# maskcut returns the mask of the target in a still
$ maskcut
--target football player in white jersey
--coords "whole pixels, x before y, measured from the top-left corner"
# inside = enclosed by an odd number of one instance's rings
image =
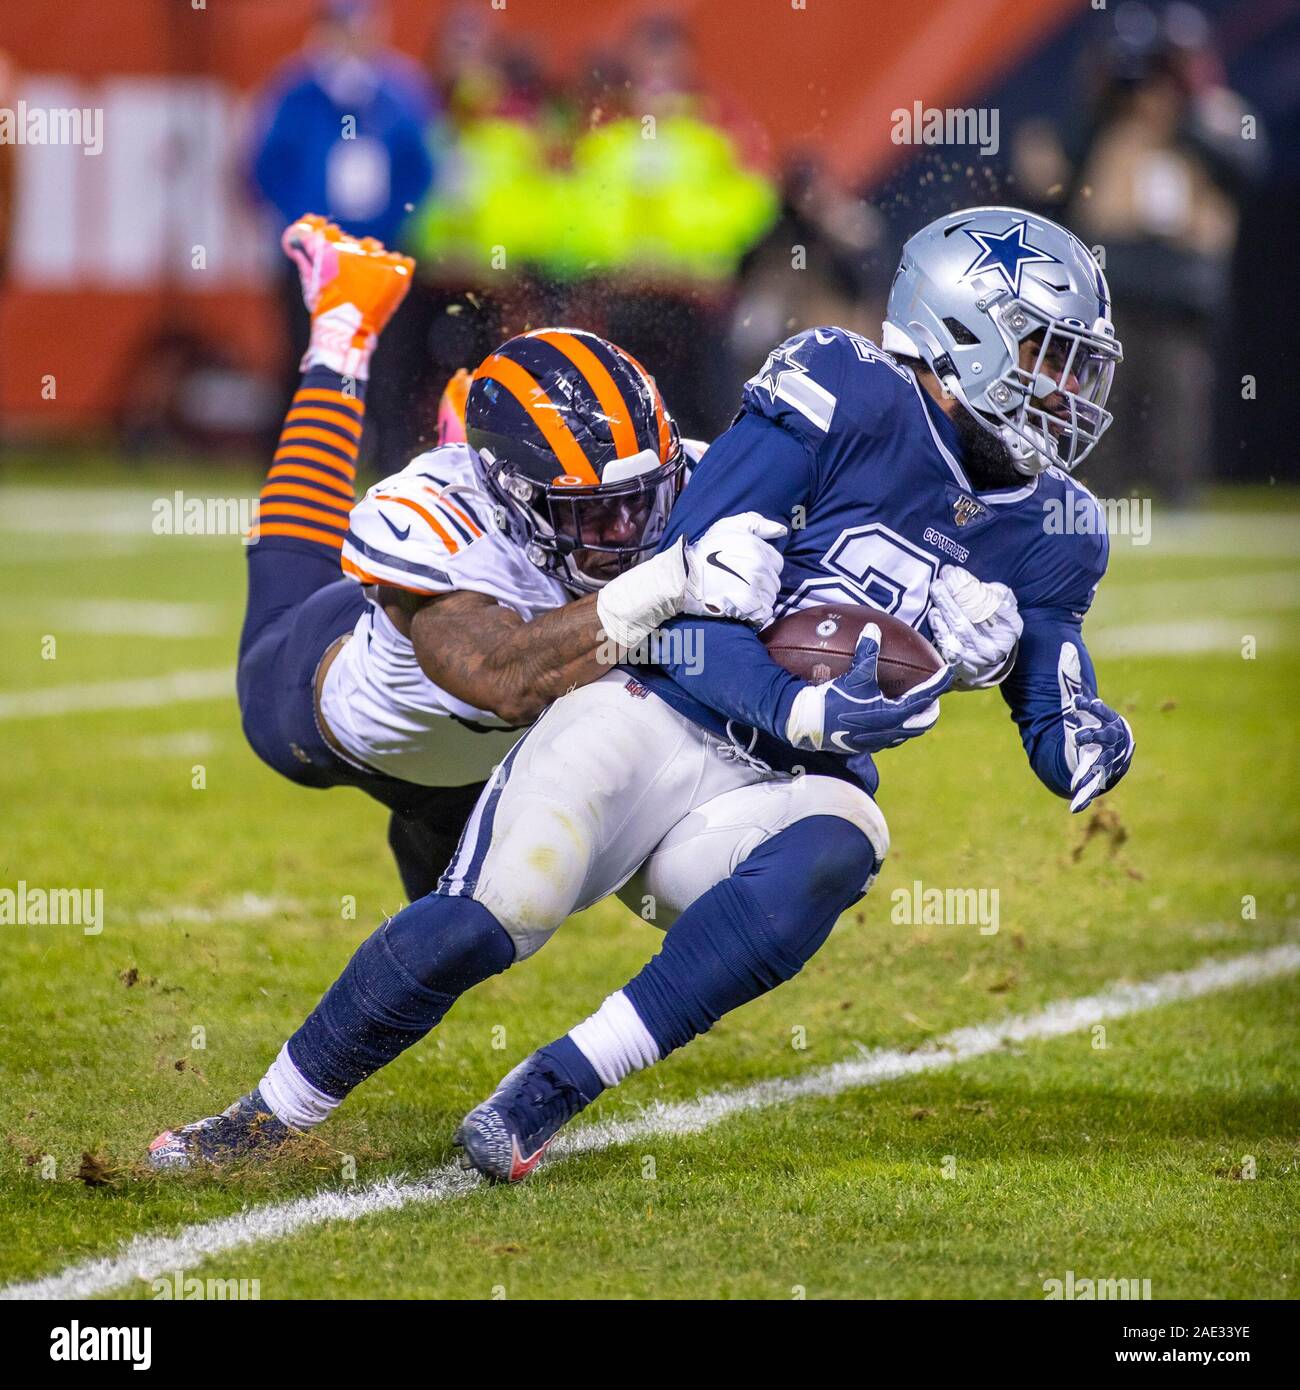
[[[609,660],[682,614],[763,625],[779,587],[780,562],[767,542],[785,536],[785,525],[748,512],[721,516],[691,544],[657,550],[686,466],[682,446],[651,378],[628,354],[590,334],[548,328],[510,340],[475,371],[465,402],[466,444],[442,446],[376,487],[323,537],[275,520],[285,475],[273,466],[265,494],[263,536],[281,540],[284,556],[255,547],[252,567],[300,563],[290,548],[316,542],[305,600],[253,641],[240,669],[245,725],[256,751],[288,775],[317,786],[351,782],[384,799],[392,786],[425,790],[450,782],[440,731],[520,725],[576,686],[593,697],[551,737],[547,716],[501,759],[499,743],[469,775],[495,765],[438,888],[377,929],[252,1091],[219,1115],[158,1135],[149,1147],[152,1166],[181,1169],[273,1148],[292,1132],[321,1122],[353,1087],[431,1029],[461,993],[538,950],[570,912],[628,884],[643,865],[663,925],[735,874],[770,873],[769,858],[794,855],[801,863],[799,891],[788,895],[813,949],[848,899],[864,892],[888,849],[887,827],[870,796],[855,782],[828,775],[776,777],[731,737],[706,735]],[[380,322],[367,324],[364,292],[321,312],[334,264],[381,267],[393,259],[311,221],[289,228],[285,246],[300,262],[314,322],[301,406],[290,412],[281,453],[303,487],[324,467],[340,478],[339,430],[326,437],[318,408],[345,410],[344,372],[360,373]],[[918,733],[931,722],[948,673],[902,700],[869,702],[894,739]],[[627,1018],[603,1020],[603,1048],[644,1064],[644,1029]],[[367,586],[368,608],[321,578],[327,545],[350,578]],[[752,953],[736,981],[757,970],[767,988],[803,963],[784,947],[777,968]],[[248,716],[259,690],[268,693],[269,733]],[[511,1178],[529,1172],[542,1148],[510,1169]],[[314,410],[305,432],[298,410]]]
[[[413,263],[309,215],[286,230],[283,247],[299,266],[313,329],[302,378],[263,489],[238,671],[241,712],[249,744],[271,766],[302,786],[357,785],[393,809],[390,839],[412,901],[429,894],[484,786],[525,726],[556,696],[599,679],[666,622],[682,614],[728,618],[759,628],[769,619],[779,583],[782,524],[745,512],[723,518],[697,541],[655,552],[696,446],[683,443],[651,376],[620,348],[581,330],[541,329],[507,341],[474,372],[464,396],[465,441],[447,441],[355,500],[353,489],[370,353],[408,284]],[[155,1167],[182,1167],[228,1155],[229,1116],[159,1134],[149,1153]],[[433,941],[461,988],[509,962],[458,962],[455,932]],[[254,1115],[268,1113],[256,1092],[231,1108]],[[686,905],[696,881],[688,876],[682,902],[664,901],[665,916]],[[761,835],[771,817],[760,814],[744,836]],[[456,414],[444,412],[443,435],[456,433]],[[409,980],[416,972],[395,957],[390,963]],[[277,1073],[297,1079],[283,1053]],[[254,1126],[261,1139],[274,1140],[274,1128]],[[307,1123],[291,1105],[289,1122]],[[772,799],[779,818],[787,798]]]
[[[541,329],[503,343],[473,374],[465,405],[483,447],[444,442],[355,500],[354,483],[370,354],[409,285],[413,262],[310,215],[285,230],[283,247],[299,268],[313,327],[301,379],[261,494],[256,543],[249,547],[249,594],[239,653],[238,688],[244,730],[255,753],[301,786],[359,786],[392,810],[389,839],[411,900],[432,890],[486,778],[549,700],[608,671],[618,652],[679,613],[721,614],[759,625],[769,618],[781,557],[763,540],[784,532],[758,517],[730,518],[703,542],[653,557],[690,456],[648,372],[615,346],[580,330]],[[444,413],[441,435],[457,434],[455,411]]]

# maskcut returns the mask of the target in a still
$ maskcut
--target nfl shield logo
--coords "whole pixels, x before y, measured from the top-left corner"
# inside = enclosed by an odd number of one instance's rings
[[[964,494],[953,500],[953,512],[955,524],[961,528],[986,513],[986,508],[973,497]]]

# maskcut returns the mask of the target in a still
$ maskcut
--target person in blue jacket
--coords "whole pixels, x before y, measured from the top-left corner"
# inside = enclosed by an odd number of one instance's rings
[[[277,226],[289,224],[311,209],[358,238],[372,236],[391,247],[399,244],[399,232],[409,208],[420,201],[433,183],[434,167],[427,143],[427,129],[436,109],[433,88],[416,63],[381,44],[383,10],[372,0],[329,0],[304,49],[279,72],[261,102],[252,170],[257,189],[278,214]]]
[[[276,231],[310,212],[321,214],[356,238],[372,237],[393,249],[402,247],[402,223],[433,186],[436,169],[430,150],[430,131],[437,114],[433,85],[416,62],[383,44],[386,14],[380,0],[326,0],[304,48],[277,73],[255,112],[250,175],[256,191],[273,211]],[[308,347],[310,327],[293,267],[282,265],[277,289],[288,351],[281,374],[285,406],[296,391],[300,360]],[[384,462],[396,469],[407,436],[399,390],[380,390],[371,399],[367,434],[377,435]],[[404,322],[414,314],[409,297],[384,337],[376,376],[379,383],[407,379],[393,368],[411,353]]]

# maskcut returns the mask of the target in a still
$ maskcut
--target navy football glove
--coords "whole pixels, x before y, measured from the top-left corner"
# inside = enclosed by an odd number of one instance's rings
[[[1081,693],[1074,696],[1073,707],[1065,716],[1067,748],[1072,748],[1074,757],[1070,788],[1072,795],[1070,809],[1073,814],[1082,811],[1100,794],[1114,786],[1125,774],[1131,764],[1135,743],[1131,727],[1125,719],[1099,699]]]
[[[939,716],[938,697],[952,685],[953,670],[946,666],[898,700],[886,698],[876,680],[881,634],[878,624],[867,623],[857,641],[853,666],[842,676],[827,684],[805,686],[796,697],[787,722],[786,738],[795,748],[832,751],[843,754],[873,753],[899,745],[931,728]]]

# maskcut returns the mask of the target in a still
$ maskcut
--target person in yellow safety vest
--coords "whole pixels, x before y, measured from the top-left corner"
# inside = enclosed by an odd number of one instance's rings
[[[543,132],[528,122],[503,116],[473,117],[459,126],[446,153],[442,179],[408,223],[408,240],[423,269],[434,277],[463,274],[465,270],[509,272],[525,264],[545,262],[555,244],[555,212],[562,194],[548,163]]]
[[[650,118],[621,117],[581,133],[573,146],[571,171],[550,168],[544,133],[527,122],[503,117],[475,118],[463,125],[445,157],[443,182],[411,218],[408,240],[422,265],[430,270],[508,271],[528,263],[541,266],[559,279],[634,269],[652,278],[722,280],[733,274],[741,257],[762,235],[777,214],[777,196],[770,181],[741,167],[734,145],[723,130],[690,114],[673,114],[646,125]]]
[[[741,167],[732,141],[723,130],[695,115],[680,113],[658,118],[623,117],[585,132],[575,144],[569,189],[563,205],[564,233],[571,255],[596,270],[635,269],[661,278],[722,279],[733,274],[742,255],[760,238],[776,216],[778,198],[770,181]]]

